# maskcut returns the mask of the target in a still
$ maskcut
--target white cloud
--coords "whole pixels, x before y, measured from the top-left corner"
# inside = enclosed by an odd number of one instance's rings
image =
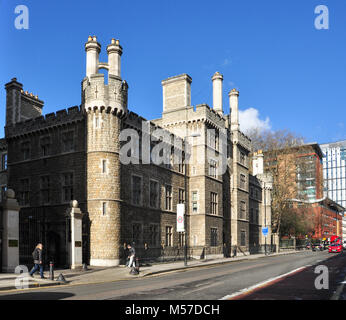
[[[268,118],[267,116],[265,120],[261,120],[259,117],[259,112],[257,109],[253,108],[249,108],[245,110],[239,110],[239,119],[240,127],[241,131],[245,132],[245,133],[252,129],[269,130],[271,129],[271,126],[269,116]]]

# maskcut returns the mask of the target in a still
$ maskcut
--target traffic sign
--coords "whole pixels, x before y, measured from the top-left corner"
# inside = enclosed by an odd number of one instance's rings
[[[268,227],[262,227],[262,233],[264,237],[265,235],[265,238],[268,234]]]

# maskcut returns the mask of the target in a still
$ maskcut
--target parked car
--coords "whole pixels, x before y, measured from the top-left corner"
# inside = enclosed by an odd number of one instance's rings
[[[323,251],[325,249],[323,243],[321,242],[316,244],[318,250]]]
[[[334,244],[336,243],[332,244],[329,247],[329,253],[341,253],[343,250],[343,246],[340,244]]]
[[[343,248],[346,249],[346,240],[344,240],[343,243]]]

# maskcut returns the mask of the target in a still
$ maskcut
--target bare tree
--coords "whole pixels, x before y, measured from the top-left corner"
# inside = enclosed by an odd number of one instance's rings
[[[252,130],[246,133],[252,141],[254,151],[262,150],[264,157],[264,166],[266,171],[272,174],[273,178],[272,203],[272,228],[273,232],[281,235],[296,235],[305,234],[309,232],[313,229],[313,225],[307,211],[303,209],[301,203],[298,208],[298,202],[292,202],[291,199],[301,200],[303,203],[307,201],[306,186],[307,180],[304,179],[307,165],[303,158],[300,158],[298,152],[303,152],[304,138],[293,133],[288,130],[272,131]]]

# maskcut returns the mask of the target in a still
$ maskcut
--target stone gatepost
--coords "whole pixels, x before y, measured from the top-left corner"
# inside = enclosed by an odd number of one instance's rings
[[[19,214],[20,206],[15,198],[15,194],[12,189],[8,189],[5,194],[5,198],[3,202],[3,227],[2,250],[2,272],[14,272],[15,268],[19,265]]]
[[[78,201],[74,200],[70,202],[70,206],[67,210],[67,215],[70,220],[71,240],[68,250],[69,254],[69,261],[71,269],[75,269],[82,268],[82,220],[83,214],[78,206]]]

